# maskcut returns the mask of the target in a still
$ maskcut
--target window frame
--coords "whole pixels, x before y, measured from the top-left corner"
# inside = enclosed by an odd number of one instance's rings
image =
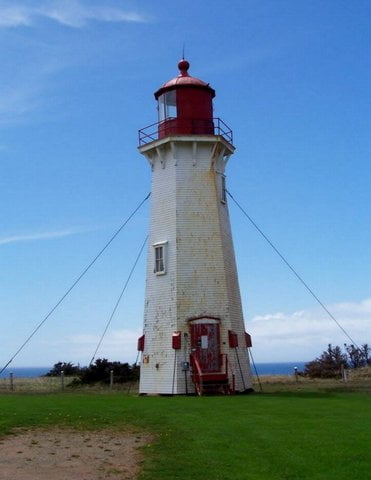
[[[221,201],[224,205],[225,204],[227,203],[227,199],[226,182],[226,176],[223,174],[221,174]]]
[[[159,122],[162,122],[172,118],[176,118],[177,116],[176,90],[171,90],[164,93],[158,98],[158,116]]]
[[[166,250],[167,250],[166,246],[168,242],[166,241],[161,241],[163,242],[158,242],[153,244],[154,254],[154,274],[157,275],[164,275],[167,273]],[[157,255],[160,251],[161,252],[159,256]]]

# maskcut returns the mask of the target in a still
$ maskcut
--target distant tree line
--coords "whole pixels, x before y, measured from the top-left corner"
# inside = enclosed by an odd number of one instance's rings
[[[316,359],[307,363],[304,369],[304,374],[312,378],[335,378],[341,376],[343,369],[354,369],[370,365],[370,348],[366,343],[359,348],[352,345],[344,344],[344,351],[338,346],[333,347],[330,343],[327,349]]]
[[[139,366],[135,364],[131,365],[127,363],[123,363],[116,361],[112,362],[104,358],[102,359],[98,359],[92,364],[86,367],[77,366],[70,362],[57,362],[45,376],[51,377],[56,376],[60,376],[63,370],[65,376],[71,376],[75,377],[73,385],[101,383],[106,384],[110,383],[110,373],[112,370],[115,383],[123,383],[135,381],[139,379]]]
[[[63,370],[65,376],[71,376],[75,377],[73,385],[93,384],[96,383],[109,384],[110,380],[110,372],[113,371],[114,383],[121,383],[132,382],[138,380],[140,367],[135,364],[122,363],[117,361],[112,362],[105,358],[98,359],[92,364],[86,367],[81,367],[70,362],[57,362],[45,376],[60,376]],[[344,351],[338,346],[333,347],[330,343],[327,349],[317,358],[305,364],[304,370],[303,374],[312,378],[332,378],[341,377],[343,369],[355,369],[366,366],[371,364],[370,354],[371,350],[366,343],[359,348],[352,345],[344,344]]]

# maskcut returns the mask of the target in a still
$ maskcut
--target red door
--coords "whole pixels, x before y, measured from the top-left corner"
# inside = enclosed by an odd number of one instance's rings
[[[215,321],[211,323],[207,323],[207,318],[204,322],[200,323],[200,320],[191,324],[191,339],[192,353],[197,359],[201,368],[202,372],[216,372],[220,371],[220,336],[219,323]]]

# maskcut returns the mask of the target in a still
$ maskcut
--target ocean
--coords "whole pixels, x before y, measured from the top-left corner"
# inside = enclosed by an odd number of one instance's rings
[[[290,362],[268,363],[255,363],[258,375],[286,375],[294,373],[294,368],[297,367],[299,372],[304,370],[305,362],[299,361],[301,362]],[[46,374],[52,367],[16,367],[12,368],[8,367],[0,376],[0,378],[8,378],[11,372],[15,378],[29,378],[41,376]],[[255,371],[252,364],[252,372],[255,376]]]
[[[286,375],[293,374],[296,366],[299,372],[302,372],[304,369],[304,367],[307,362],[299,361],[297,362],[291,362],[269,363],[255,363],[258,375]],[[254,366],[252,364],[251,366],[253,374],[255,374]]]

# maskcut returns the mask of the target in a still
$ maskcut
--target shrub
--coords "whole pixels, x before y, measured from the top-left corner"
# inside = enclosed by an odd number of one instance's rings
[[[82,384],[103,383],[109,384],[110,380],[110,372],[113,371],[114,381],[116,383],[124,383],[137,380],[139,377],[139,368],[136,364],[130,365],[128,363],[114,362],[109,361],[106,359],[97,359],[94,363],[89,366],[82,369],[81,370],[78,383]]]
[[[367,343],[358,348],[353,345],[344,344],[344,346],[348,355],[351,368],[357,368],[367,366],[368,364],[370,349]]]
[[[337,346],[333,348],[331,344],[329,344],[327,350],[323,352],[321,356],[312,361],[307,363],[304,369],[304,373],[310,377],[329,378],[333,378],[340,377],[342,368],[347,368],[348,364],[347,359],[347,355],[341,352],[341,348]]]
[[[323,352],[321,356],[312,361],[308,362],[305,366],[304,370],[304,374],[312,378],[335,378],[341,376],[342,368],[358,368],[366,366],[369,364],[369,354],[370,350],[367,344],[362,345],[360,348],[353,345],[344,344],[345,350],[344,354],[339,346],[333,347],[329,343],[327,350]]]
[[[87,367],[76,366],[70,362],[57,362],[53,367],[45,376],[60,376],[62,371],[63,371],[66,376],[73,376],[78,377],[69,385],[74,386],[85,384],[104,383],[109,384],[110,380],[110,372],[113,371],[114,383],[124,383],[139,380],[139,366],[135,364],[131,365],[127,363],[122,363],[117,361],[113,362],[104,359],[98,359],[92,364]]]
[[[74,376],[78,375],[81,371],[81,370],[79,366],[75,366],[73,363],[69,362],[63,362],[59,361],[58,363],[54,364],[53,368],[47,373],[44,375],[48,377],[59,376],[60,376],[62,371],[63,371],[66,376]]]

